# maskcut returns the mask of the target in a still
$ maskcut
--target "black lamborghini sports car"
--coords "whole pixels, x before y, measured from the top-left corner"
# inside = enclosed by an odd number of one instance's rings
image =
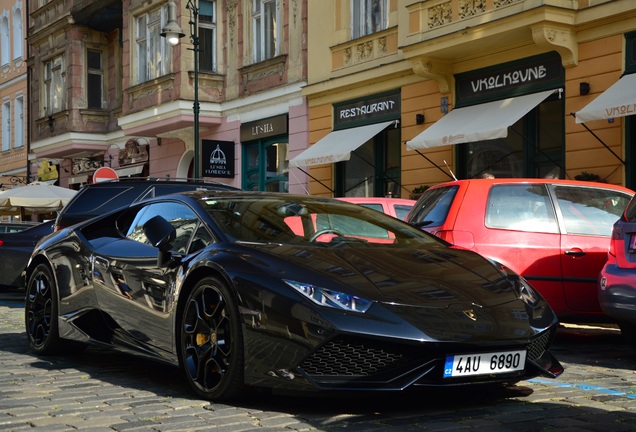
[[[472,252],[456,248],[397,219],[363,207],[327,198],[284,194],[235,191],[195,191],[149,199],[56,232],[38,243],[27,267],[25,321],[29,344],[37,354],[65,353],[90,344],[121,349],[180,366],[197,395],[215,400],[237,397],[247,387],[266,387],[290,390],[403,390],[417,387],[516,382],[540,375],[556,378],[564,369],[548,350],[557,329],[557,319],[545,300],[520,276]]]

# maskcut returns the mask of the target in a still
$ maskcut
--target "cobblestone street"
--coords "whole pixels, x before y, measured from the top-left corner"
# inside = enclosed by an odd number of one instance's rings
[[[538,379],[520,383],[517,387],[486,394],[481,390],[428,391],[402,395],[376,394],[369,396],[333,395],[314,397],[256,394],[233,404],[219,404],[197,399],[191,392],[179,370],[132,356],[91,349],[79,356],[38,357],[29,352],[23,327],[23,308],[19,296],[0,295],[0,430],[13,431],[33,430],[52,431],[88,430],[95,431],[188,431],[201,430],[224,431],[334,431],[474,431],[636,431],[636,352],[623,343],[617,330],[575,326],[561,328],[553,351],[567,369],[558,380]]]

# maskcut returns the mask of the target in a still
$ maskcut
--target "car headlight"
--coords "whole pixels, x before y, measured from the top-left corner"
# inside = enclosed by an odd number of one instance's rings
[[[534,306],[539,302],[540,297],[536,291],[524,278],[519,276],[516,283],[517,288],[520,299],[530,306]]]
[[[531,306],[535,306],[541,298],[537,291],[531,286],[529,282],[505,265],[491,259],[490,260],[511,283],[512,283],[519,298],[527,304]]]
[[[298,282],[289,280],[284,280],[284,282],[315,303],[319,305],[349,311],[364,313],[371,307],[372,301],[355,296],[323,288],[307,283]]]

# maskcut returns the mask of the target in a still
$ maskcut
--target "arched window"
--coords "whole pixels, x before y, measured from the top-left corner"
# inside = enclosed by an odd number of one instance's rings
[[[7,16],[7,12],[0,17],[0,65],[4,66],[9,64],[10,54],[10,44],[9,21]]]
[[[22,11],[20,6],[17,4],[13,11],[12,20],[13,18],[13,59],[21,59],[23,56],[23,45],[24,43],[23,28]]]

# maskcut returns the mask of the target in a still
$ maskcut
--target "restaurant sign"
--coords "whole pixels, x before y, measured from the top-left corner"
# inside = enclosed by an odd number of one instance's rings
[[[564,86],[564,69],[559,55],[555,53],[532,57],[491,67],[456,75],[457,101],[457,106],[465,106],[484,101],[500,99]]]
[[[399,92],[391,92],[385,94],[375,95],[358,100],[352,101],[348,101],[342,104],[334,105],[334,129],[341,129],[364,124],[376,123],[400,118],[401,106],[401,97]]]

